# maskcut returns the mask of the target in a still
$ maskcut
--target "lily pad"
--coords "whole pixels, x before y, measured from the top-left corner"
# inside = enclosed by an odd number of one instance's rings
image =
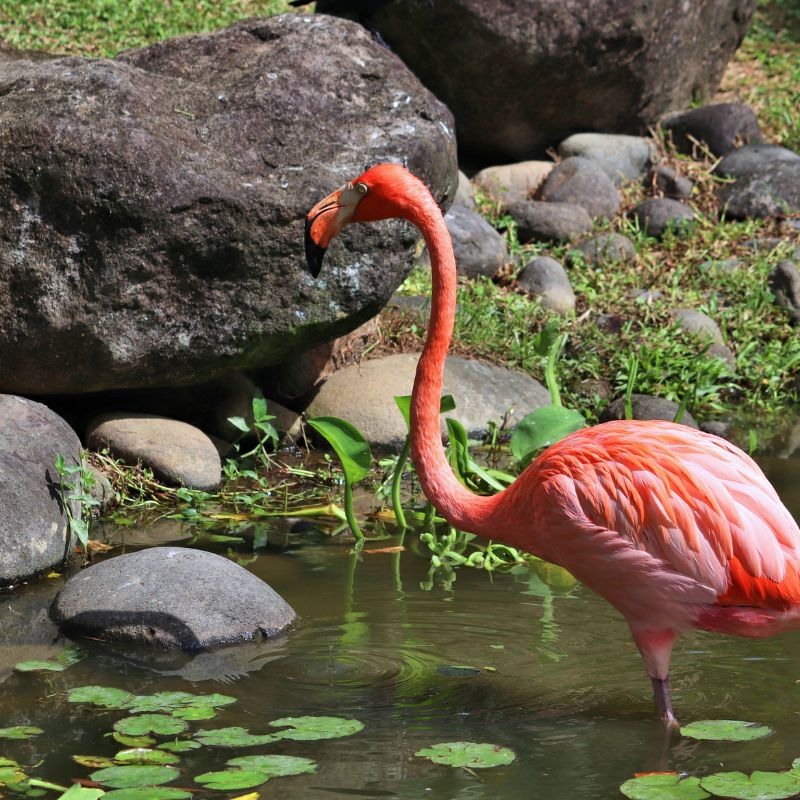
[[[23,725],[4,728],[0,728],[0,739],[28,739],[36,735],[42,734],[43,730],[35,726]]]
[[[0,766],[0,787],[9,784],[16,784],[25,781],[27,776],[18,767],[15,763],[14,765],[10,765]]]
[[[64,671],[69,666],[82,660],[86,657],[86,653],[76,646],[67,646],[60,651],[55,658],[50,660],[35,660],[19,662],[15,665],[14,669],[19,672],[51,671],[56,672]]]
[[[418,751],[414,754],[426,758],[435,763],[448,765],[456,767],[483,768],[488,768],[510,764],[515,760],[515,754],[511,749],[490,743],[454,742],[436,744]]]
[[[184,739],[171,742],[166,742],[158,745],[156,749],[177,753],[186,752],[203,747],[200,742],[190,739]]]
[[[136,695],[126,707],[129,712],[133,714],[138,713],[151,713],[164,712],[169,713],[170,711],[194,700],[195,696],[187,692],[175,691],[173,692],[161,692],[150,695]]]
[[[227,764],[236,767],[261,771],[267,774],[269,778],[294,775],[314,772],[317,768],[318,764],[309,758],[281,755],[250,755],[230,759]]]
[[[631,779],[622,784],[620,788],[623,795],[633,800],[703,800],[710,795],[700,787],[700,779],[692,777],[684,778],[676,774],[654,774]]]
[[[216,711],[212,706],[192,705],[183,707],[172,710],[172,716],[180,719],[189,720],[206,720],[216,718]]]
[[[90,774],[91,780],[112,788],[134,788],[155,786],[170,782],[179,776],[179,771],[173,767],[167,766],[148,765],[144,766],[118,766],[105,768]]]
[[[234,697],[218,693],[211,693],[213,694],[201,695],[197,695],[193,697],[191,704],[196,705],[203,705],[218,708],[230,705],[236,702],[236,698]]]
[[[156,740],[152,737],[148,736],[128,736],[118,732],[119,731],[114,731],[112,734],[113,739],[127,748],[142,747],[148,747],[155,744]]]
[[[270,777],[267,773],[259,770],[245,769],[232,769],[228,770],[212,772],[201,774],[195,778],[196,782],[211,790],[226,791],[251,788],[265,783]]]
[[[66,697],[70,703],[88,703],[110,709],[125,709],[134,698],[132,694],[126,691],[111,687],[88,686],[71,689]]]
[[[774,732],[767,726],[752,722],[737,720],[700,720],[680,728],[680,733],[685,736],[699,740],[732,741],[747,741],[762,738],[770,735]]]
[[[114,760],[105,756],[78,755],[74,755],[70,758],[78,764],[85,767],[93,769],[98,769],[112,766],[116,766]]]
[[[266,744],[278,740],[281,736],[268,734],[262,735],[250,734],[247,729],[240,727],[223,728],[206,730],[202,729],[193,734],[195,739],[206,745],[221,747],[236,747]]]
[[[106,795],[103,790],[95,788],[85,787],[78,784],[74,784],[63,794],[57,800],[98,800]]]
[[[781,800],[794,797],[800,793],[800,776],[789,772],[763,772],[755,771],[749,776],[741,772],[716,773],[700,779],[702,788],[715,795],[736,800]]]
[[[299,717],[288,717],[275,720],[269,723],[273,727],[287,727],[287,729],[277,732],[276,737],[289,740],[305,741],[337,738],[352,735],[361,731],[364,727],[363,723],[355,719],[349,719],[325,716],[301,716]]]
[[[160,750],[156,750],[148,748],[131,748],[117,753],[114,758],[114,761],[120,764],[174,764],[179,762],[179,758],[175,754]]]
[[[188,727],[186,722],[167,715],[146,713],[133,716],[126,717],[114,723],[114,729],[120,733],[132,736],[145,735],[151,733],[156,735],[169,736],[183,732]]]
[[[170,787],[156,786],[129,788],[115,790],[108,792],[103,796],[103,800],[191,800],[192,794],[184,790]]]

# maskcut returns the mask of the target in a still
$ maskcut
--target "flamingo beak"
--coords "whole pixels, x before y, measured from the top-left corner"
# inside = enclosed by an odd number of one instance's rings
[[[333,192],[315,205],[305,217],[305,228],[304,245],[307,268],[313,277],[317,277],[321,271],[324,255],[331,241],[352,219],[356,206],[362,197],[350,183]]]

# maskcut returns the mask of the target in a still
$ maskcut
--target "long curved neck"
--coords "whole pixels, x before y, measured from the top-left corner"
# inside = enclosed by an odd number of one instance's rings
[[[430,320],[427,338],[417,367],[411,406],[411,446],[417,474],[425,496],[451,524],[460,529],[489,536],[496,535],[492,523],[492,517],[498,496],[488,497],[473,494],[459,482],[447,461],[441,440],[439,407],[442,390],[444,365],[453,330],[456,302],[456,265],[450,236],[440,210],[431,197],[409,209],[407,218],[419,228],[423,235],[429,251],[433,282]]]

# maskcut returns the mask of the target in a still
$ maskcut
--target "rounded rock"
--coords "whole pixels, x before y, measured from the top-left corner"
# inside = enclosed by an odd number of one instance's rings
[[[688,206],[676,200],[665,198],[652,198],[642,202],[634,209],[633,214],[641,229],[647,234],[656,238],[661,238],[667,230],[671,228],[678,232],[685,230],[695,219],[694,211]]]
[[[173,649],[194,650],[273,637],[285,631],[296,619],[296,613],[268,584],[231,560],[209,552],[177,547],[154,547],[143,551],[122,555],[98,563],[72,576],[57,596],[51,609],[51,616],[62,631],[108,641],[138,643]]]
[[[493,198],[498,202],[508,204],[531,199],[536,195],[555,165],[553,162],[533,160],[501,165],[489,166],[476,173],[473,178],[473,183]]]
[[[691,154],[696,145],[693,140],[704,142],[713,155],[719,157],[740,146],[763,141],[762,133],[753,109],[742,103],[719,103],[682,111],[668,115],[661,122],[663,128],[671,133],[673,142],[680,152]]]
[[[702,312],[694,309],[681,308],[674,311],[674,317],[681,329],[693,335],[710,340],[714,343],[723,345],[724,341],[721,330],[715,321]]]
[[[523,244],[531,240],[564,242],[575,238],[592,230],[592,221],[585,209],[579,205],[565,203],[530,201],[518,201],[508,206],[507,212],[517,224],[519,241]]]
[[[87,427],[87,447],[98,451],[107,448],[115,456],[131,464],[141,463],[152,470],[157,477],[172,484],[205,491],[216,489],[221,480],[221,466],[219,454],[210,438],[197,428],[186,423],[160,416],[138,413],[110,413],[97,416]]]
[[[571,263],[579,258],[584,262],[591,265],[620,263],[632,261],[636,258],[636,248],[633,242],[624,235],[613,232],[596,236],[579,243],[574,250],[570,252],[568,257]]]
[[[651,395],[633,394],[631,398],[632,415],[634,419],[643,420],[660,420],[673,421],[679,409],[679,404],[673,401]],[[625,419],[625,398],[621,397],[616,399],[603,410],[600,417],[602,422],[621,419]],[[685,411],[680,423],[697,429],[697,423],[688,411]]]
[[[643,182],[645,188],[654,190],[669,198],[678,199],[688,199],[691,195],[695,184],[688,178],[681,175],[673,168],[665,165],[657,165],[648,173]]]
[[[464,206],[454,205],[445,216],[445,222],[451,237],[458,273],[471,277],[481,276],[492,277],[505,263],[508,256],[508,248],[505,240],[481,215]]]
[[[567,314],[575,311],[576,299],[568,277],[562,265],[554,259],[544,256],[539,256],[526,265],[518,277],[518,283],[520,287],[529,293],[539,298],[543,307],[560,314]]]
[[[618,212],[621,202],[620,194],[604,170],[593,161],[582,157],[571,157],[562,161],[551,171],[540,192],[541,199],[550,202],[570,203],[584,207],[592,218],[611,218]]]
[[[794,324],[800,324],[800,270],[792,261],[782,260],[771,272],[769,278],[770,289],[775,296],[777,304],[785,309]]]
[[[463,205],[473,210],[475,209],[475,189],[469,178],[463,171],[458,170],[458,182],[456,192],[453,200],[453,204]]]
[[[585,157],[597,163],[617,186],[626,180],[637,178],[642,175],[652,161],[654,150],[653,142],[647,138],[620,134],[596,133],[578,133],[566,138],[559,146],[559,155],[563,158],[575,156]]]

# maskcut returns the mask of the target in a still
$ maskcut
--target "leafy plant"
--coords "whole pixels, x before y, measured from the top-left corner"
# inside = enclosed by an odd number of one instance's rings
[[[240,455],[240,460],[255,456],[262,465],[268,465],[270,461],[269,449],[277,447],[279,439],[278,433],[272,422],[276,417],[268,413],[267,402],[265,398],[259,396],[252,398],[252,413],[253,419],[252,426],[244,417],[238,416],[229,417],[228,422],[244,434],[254,434],[257,443],[252,449]]]
[[[68,522],[69,528],[77,537],[85,551],[87,550],[91,520],[91,509],[100,505],[99,501],[88,492],[95,484],[95,476],[85,463],[82,453],[79,464],[70,464],[63,455],[57,454],[55,458],[55,468],[59,478],[62,503]],[[73,504],[78,507],[77,517],[73,510]]]

